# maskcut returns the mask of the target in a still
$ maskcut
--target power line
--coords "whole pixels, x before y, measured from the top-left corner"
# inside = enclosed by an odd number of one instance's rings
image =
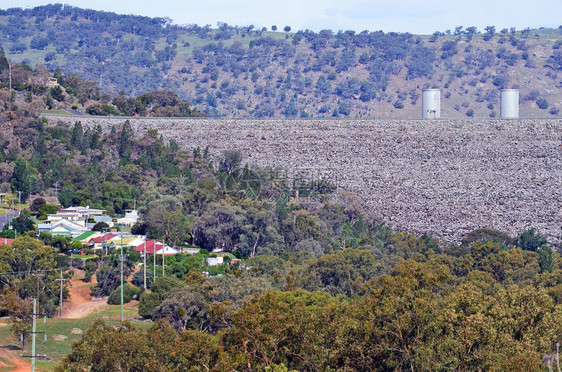
[[[0,275],[14,275],[25,274],[29,273],[31,275],[35,273],[40,273],[51,272],[55,271],[68,270],[74,268],[71,266],[64,268],[48,269],[38,270],[34,270],[28,271],[30,270],[22,271],[16,271],[0,272]]]
[[[182,284],[181,284],[167,278],[163,277],[164,278],[160,278],[162,279],[168,283],[176,286],[179,288],[182,288],[186,286]]]

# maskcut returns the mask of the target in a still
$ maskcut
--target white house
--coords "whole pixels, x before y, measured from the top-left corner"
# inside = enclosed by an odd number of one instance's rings
[[[46,217],[48,222],[55,222],[61,220],[67,220],[86,227],[88,219],[92,219],[96,222],[101,222],[99,221],[108,222],[112,226],[111,220],[112,220],[110,216],[105,215],[105,210],[91,208],[88,206],[84,207],[71,207],[59,210],[54,214],[50,214]]]
[[[46,223],[38,224],[38,233],[44,232],[48,232],[55,236],[58,235],[76,237],[87,231],[88,231],[86,227],[71,221],[63,219],[57,221],[53,221]]]
[[[126,210],[125,212],[125,216],[117,219],[117,224],[121,226],[133,226],[139,219],[139,217],[138,210]]]
[[[223,257],[221,256],[217,257],[208,257],[207,260],[207,265],[210,266],[218,266],[223,264]]]

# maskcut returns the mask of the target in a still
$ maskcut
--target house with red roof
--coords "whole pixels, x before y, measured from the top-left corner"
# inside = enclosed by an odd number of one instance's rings
[[[142,254],[146,253],[148,255],[156,254],[159,255],[174,255],[180,252],[179,251],[157,240],[146,240],[146,242],[133,248]]]
[[[108,242],[108,241],[117,236],[117,234],[109,233],[105,233],[107,234],[100,235],[90,239],[87,244],[95,250],[101,249],[107,246]]]
[[[0,238],[0,245],[7,245],[7,246],[11,245],[14,240],[15,242],[15,239],[4,238]]]

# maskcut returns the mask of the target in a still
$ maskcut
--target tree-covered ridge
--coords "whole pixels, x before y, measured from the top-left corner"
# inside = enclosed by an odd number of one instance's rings
[[[60,113],[67,114],[70,109],[75,113],[106,116],[110,115],[174,117],[198,117],[206,115],[195,108],[188,100],[180,98],[177,93],[169,90],[158,90],[142,94],[136,97],[130,97],[121,92],[117,95],[111,95],[101,92],[98,83],[91,81],[86,81],[76,74],[64,74],[57,68],[52,75],[42,65],[34,69],[25,64],[10,64],[3,48],[0,48],[0,87],[4,88],[0,96],[0,111],[10,111],[22,113],[28,116],[35,114],[42,108]]]
[[[242,27],[219,23],[216,27],[195,25],[173,25],[169,19],[122,15],[55,4],[31,9],[8,9],[0,12],[1,44],[14,60],[32,65],[44,64],[53,72],[58,66],[65,74],[76,73],[98,82],[104,92],[124,92],[130,96],[161,89],[173,90],[201,107],[208,115],[270,117],[344,117],[419,116],[419,100],[421,88],[436,87],[443,89],[443,115],[497,117],[499,110],[498,89],[518,87],[522,90],[523,113],[532,116],[558,115],[560,107],[556,105],[561,94],[558,73],[561,67],[560,30],[546,29],[517,31],[513,29],[496,30],[492,25],[481,32],[474,27],[460,27],[426,36],[377,31],[295,31],[275,32],[248,26]]]

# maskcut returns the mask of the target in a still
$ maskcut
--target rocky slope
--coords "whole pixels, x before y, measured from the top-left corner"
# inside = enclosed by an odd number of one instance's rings
[[[562,119],[522,120],[438,120],[434,121],[412,120],[275,120],[159,119],[130,119],[135,132],[141,133],[148,129],[155,129],[167,139],[176,139],[184,149],[209,146],[210,154],[218,158],[225,149],[236,149],[242,152],[247,163],[265,166],[280,166],[285,170],[275,174],[280,177],[300,175],[307,180],[325,179],[338,185],[338,191],[347,190],[359,194],[366,205],[395,227],[420,233],[428,232],[446,240],[455,241],[471,230],[480,227],[492,227],[515,235],[530,227],[535,227],[552,241],[558,241],[561,235],[562,209]],[[100,125],[106,130],[123,122],[122,118],[65,117],[49,116],[51,124],[61,119],[72,125],[78,119],[86,126]]]

